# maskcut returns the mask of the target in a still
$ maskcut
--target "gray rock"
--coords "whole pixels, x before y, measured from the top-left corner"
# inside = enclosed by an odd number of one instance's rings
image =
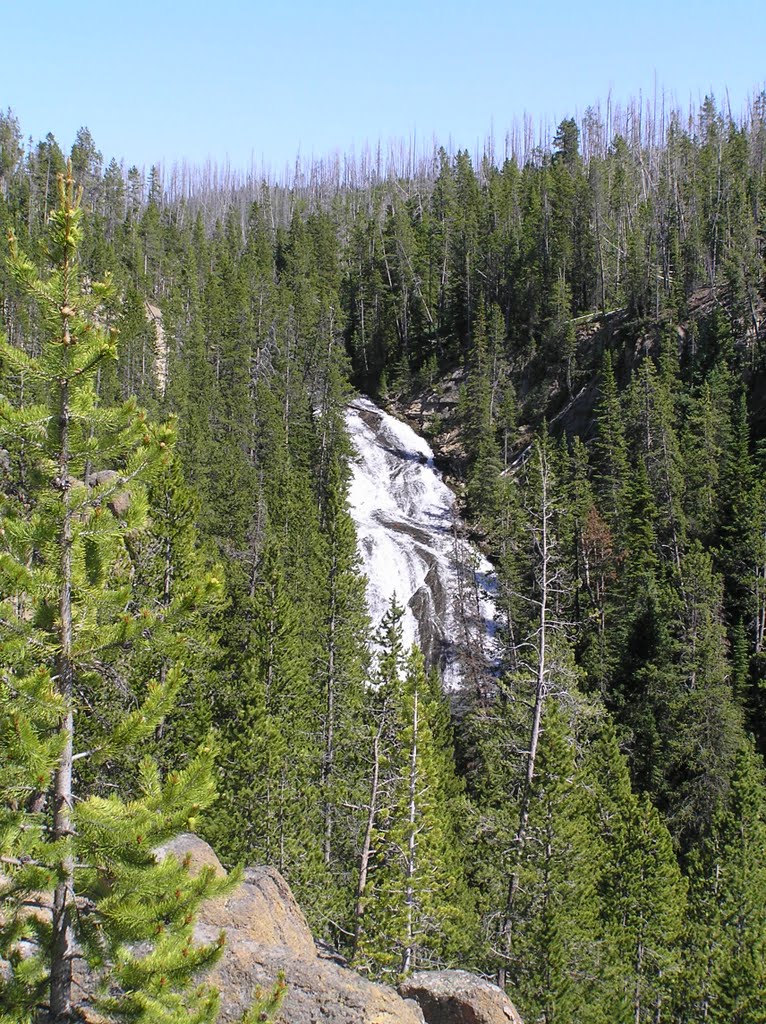
[[[423,1024],[423,1017],[416,1005],[400,997],[394,989],[372,983],[353,972],[324,959],[300,957],[286,947],[265,946],[247,939],[233,929],[227,929],[224,955],[206,979],[219,988],[221,995],[221,1022],[235,1021],[250,1004],[256,985],[269,989],[283,971],[286,982],[286,993],[279,1020],[291,1024],[391,1024]],[[200,925],[197,932],[199,938],[206,941],[214,940],[220,931],[216,928]]]
[[[279,947],[287,950],[296,957],[312,960],[318,957],[313,937],[305,917],[286,882],[276,869],[268,867],[247,868],[242,882],[230,895],[204,904],[198,916],[199,926],[210,926],[218,933],[222,928],[226,931],[230,943],[241,942],[251,943],[265,947]]]
[[[109,503],[109,507],[112,512],[118,519],[123,518],[129,509],[131,499],[129,491],[118,491],[112,498]]]
[[[318,955],[310,928],[286,881],[275,869],[267,867],[246,868],[242,883],[229,895],[209,902],[201,908],[195,929],[195,938],[200,942],[214,942],[223,929],[227,935],[222,958],[205,979],[221,991],[221,1023],[235,1020],[250,1006],[256,986],[269,989],[284,971],[287,989],[280,1020],[294,1024],[422,1024],[423,1018],[417,1005],[402,999],[393,988],[372,983],[332,961]],[[217,873],[223,870],[213,850],[199,838],[185,833],[157,850],[161,854],[171,854],[187,862],[192,873],[204,865],[215,867]]]
[[[417,972],[400,984],[398,991],[405,998],[414,1000],[419,1004],[427,1024],[522,1024],[521,1018],[507,995],[497,986],[468,972],[459,970]]]
[[[282,1024],[423,1024],[427,1021],[518,1024],[518,1016],[474,1016],[424,1017],[419,987],[416,1000],[385,985],[373,983],[337,963],[318,954],[311,931],[284,878],[271,867],[248,868],[240,885],[229,895],[206,903],[199,913],[194,935],[198,942],[216,942],[223,928],[227,936],[222,958],[202,980],[219,988],[221,999],[220,1024],[235,1022],[252,1003],[256,986],[268,990],[283,973],[287,988],[278,1021]],[[193,876],[204,866],[211,867],[219,877],[226,874],[212,848],[192,834],[182,834],[157,848],[158,857],[173,856],[186,863]],[[88,1024],[107,1024],[88,1001],[96,980],[79,957],[75,962],[75,981],[78,994],[78,1017]],[[480,991],[470,1004],[482,1009],[481,987],[495,988],[463,972],[442,972],[432,975],[416,975],[412,978],[456,976],[470,979],[467,988]]]
[[[216,877],[222,878],[226,876],[226,872],[211,846],[192,833],[180,833],[165,843],[157,847],[153,851],[160,860],[172,854],[180,863],[186,861],[190,874],[195,878],[202,867],[213,867]]]

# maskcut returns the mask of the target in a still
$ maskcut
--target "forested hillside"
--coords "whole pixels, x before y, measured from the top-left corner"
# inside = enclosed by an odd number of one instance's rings
[[[88,313],[76,330],[113,339],[65,372],[92,378],[69,484],[50,471],[50,481],[115,528],[83,526],[83,553],[72,578],[89,638],[71,653],[70,703],[84,751],[101,750],[101,735],[132,732],[169,777],[214,756],[218,798],[191,793],[193,824],[228,864],[265,862],[284,872],[317,933],[373,977],[394,978],[421,966],[462,966],[501,978],[527,1021],[763,1023],[766,986],[766,452],[766,96],[739,122],[709,99],[691,115],[641,110],[563,120],[549,146],[511,138],[505,159],[438,150],[431,158],[320,165],[282,184],[183,169],[168,173],[105,162],[86,128],[66,153],[52,136],[28,145],[11,110],[0,116],[0,227],[12,240],[0,267],[4,346],[0,353],[0,640],[0,724],[12,736],[17,692],[41,665],[61,665],[50,573],[42,572],[56,536],[34,448],[34,410],[48,401],[64,371],[45,357],[51,297],[34,282],[57,257],[48,222],[61,207],[67,159],[82,194],[75,263]],[[497,566],[502,663],[450,706],[419,651],[404,651],[395,604],[376,636],[369,627],[347,494],[351,453],[343,412],[355,387],[398,409],[426,393],[439,399],[448,378],[459,399],[421,423],[436,440],[447,437],[467,519]],[[157,789],[120,745],[74,762],[74,789],[84,796],[131,798]],[[0,847],[9,864],[20,806],[44,823],[56,800],[18,798],[16,774],[0,769],[7,825]],[[150,731],[138,723],[147,699],[157,703]]]

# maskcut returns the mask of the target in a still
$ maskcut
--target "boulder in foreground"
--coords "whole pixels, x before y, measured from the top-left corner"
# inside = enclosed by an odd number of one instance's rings
[[[279,1020],[291,1024],[396,1024],[423,1024],[423,1018],[417,1005],[404,999],[392,988],[370,982],[352,971],[320,957],[306,919],[282,876],[272,867],[247,868],[242,882],[230,895],[204,905],[199,913],[194,936],[200,942],[214,941],[223,929],[227,933],[223,958],[204,979],[219,989],[221,997],[221,1022],[236,1021],[250,1004],[255,987],[270,988],[283,971],[287,989]],[[211,848],[196,837],[183,834],[157,852],[187,859],[191,872],[205,864],[222,869]]]
[[[405,998],[415,1000],[422,1010],[426,1024],[522,1024],[521,1018],[507,995],[497,986],[468,972],[459,970],[417,972],[400,984],[398,991]]]

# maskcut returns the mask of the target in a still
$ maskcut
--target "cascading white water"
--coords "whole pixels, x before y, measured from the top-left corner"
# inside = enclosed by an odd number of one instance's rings
[[[394,596],[404,609],[403,630],[405,644],[419,643],[429,664],[438,664],[442,669],[445,690],[454,690],[496,662],[494,585],[494,569],[481,552],[461,538],[454,495],[434,467],[432,449],[416,432],[365,398],[357,398],[348,408],[346,421],[358,458],[354,463],[349,498],[351,514],[355,522],[364,570],[368,578],[367,597],[374,627],[380,623]]]

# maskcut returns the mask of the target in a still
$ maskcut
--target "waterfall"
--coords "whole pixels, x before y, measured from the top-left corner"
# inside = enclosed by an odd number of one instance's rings
[[[454,691],[483,677],[497,661],[494,595],[496,584],[493,568],[481,552],[463,538],[455,496],[434,466],[432,448],[415,431],[362,396],[351,403],[345,418],[356,453],[349,495],[350,510],[356,525],[360,553],[367,578],[367,601],[374,628],[378,626],[394,595],[404,609],[403,636],[406,645],[419,644],[429,664],[440,666],[445,690]]]

